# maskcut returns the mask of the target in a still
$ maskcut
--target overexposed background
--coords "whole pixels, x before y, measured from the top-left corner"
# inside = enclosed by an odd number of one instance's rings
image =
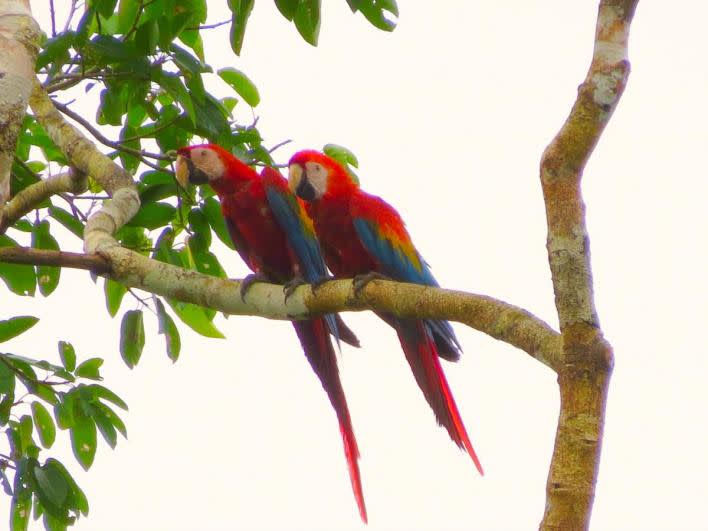
[[[597,1],[401,2],[399,28],[392,34],[379,32],[337,0],[324,2],[320,48],[309,47],[269,1],[256,3],[240,59],[231,55],[227,26],[206,33],[206,59],[216,68],[233,65],[247,72],[260,88],[259,127],[271,145],[289,137],[295,142],[275,152],[281,163],[296,149],[336,142],[347,146],[359,156],[362,187],[391,201],[403,215],[417,245],[443,286],[492,295],[527,308],[557,327],[545,247],[545,219],[538,174],[540,155],[567,115],[591,58]],[[680,7],[640,1],[630,37],[631,79],[621,103],[585,172],[583,189],[588,211],[598,312],[616,356],[592,529],[708,529],[704,505],[708,495],[708,353],[706,348],[708,227],[706,219],[708,127],[705,25],[708,7],[691,0]],[[59,290],[46,301],[3,296],[3,315],[33,314],[42,318],[34,330],[2,348],[44,358],[54,356],[58,337],[72,341],[81,357],[103,355],[105,384],[127,400],[129,441],[121,440],[115,452],[101,442],[93,469],[86,474],[76,465],[62,432],[55,447],[88,495],[92,513],[76,527],[81,530],[168,529],[363,529],[352,495],[335,417],[288,324],[253,318],[217,318],[227,340],[207,340],[183,328],[183,355],[174,367],[168,360],[154,320],[146,319],[147,345],[139,366],[130,372],[118,355],[119,321],[108,318],[101,293],[85,273],[65,270]],[[535,529],[543,513],[546,479],[559,407],[554,373],[525,354],[462,326],[455,327],[466,350],[461,363],[444,367],[486,474],[483,479],[437,425],[411,375],[392,330],[369,314],[345,315],[362,340],[363,349],[343,348],[340,367],[362,456],[361,465],[371,530]],[[219,255],[230,277],[247,273],[237,254],[224,249]],[[225,4],[210,1],[210,23],[227,18]],[[32,0],[34,14],[48,29],[46,0]],[[228,92],[216,75],[207,78],[218,93]],[[0,503],[0,521],[7,521],[8,501]]]

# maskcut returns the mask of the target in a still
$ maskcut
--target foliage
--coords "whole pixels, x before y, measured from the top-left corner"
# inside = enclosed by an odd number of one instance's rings
[[[54,97],[59,110],[93,136],[136,180],[142,205],[137,215],[116,234],[122,245],[161,261],[225,278],[224,271],[211,247],[217,240],[232,248],[217,202],[207,190],[178,192],[171,167],[171,151],[195,141],[217,142],[251,164],[274,164],[255,123],[237,123],[232,114],[236,105],[255,107],[261,102],[257,87],[245,72],[231,66],[216,70],[205,61],[202,33],[222,24],[207,24],[208,0],[72,0],[67,20],[53,20],[53,34],[44,36],[36,66],[43,88]],[[0,353],[0,425],[7,435],[8,450],[0,455],[0,481],[12,504],[11,529],[26,530],[31,512],[49,529],[64,529],[89,510],[87,498],[61,462],[44,454],[53,447],[58,429],[68,431],[75,457],[85,470],[94,462],[98,432],[111,448],[116,446],[119,433],[126,437],[126,427],[113,408],[127,409],[127,405],[109,389],[97,383],[103,359],[95,356],[79,363],[72,344],[59,341],[61,366],[10,353]],[[142,299],[111,279],[102,281],[108,316],[117,317],[129,292],[137,305],[122,314],[119,352],[130,369],[138,364],[147,333],[164,334],[167,356],[174,362],[180,357],[179,321],[205,337],[224,337],[212,322],[215,311],[173,300]],[[82,240],[85,222],[105,196],[91,177],[87,194],[60,194],[44,201],[38,208],[9,227],[7,234],[0,234],[0,247],[28,244],[37,249],[51,250],[66,249],[73,242],[57,240],[57,225]],[[32,115],[27,115],[22,125],[12,170],[11,191],[13,195],[68,164],[65,157]],[[50,296],[62,281],[59,267],[0,264],[0,277],[9,291],[20,296]],[[293,24],[305,41],[316,46],[320,27],[320,0],[274,0],[278,11]],[[375,28],[393,31],[398,10],[395,0],[346,0],[352,12],[360,12]],[[248,20],[255,0],[230,0],[230,45],[237,55],[241,53]],[[0,343],[28,331],[37,321],[35,317],[19,316],[0,322]],[[97,101],[95,116],[90,119],[72,110],[72,102],[88,94]],[[328,145],[328,153],[349,165],[357,166],[355,155],[342,146]],[[204,86],[219,79],[233,90],[233,96],[217,98]],[[143,309],[155,310],[160,329],[146,332],[143,322]]]
[[[62,366],[6,352],[0,353],[0,425],[7,436],[9,451],[0,455],[0,481],[6,494],[11,497],[11,529],[26,529],[31,513],[37,519],[42,517],[46,529],[64,529],[82,515],[87,516],[89,508],[87,498],[69,472],[60,461],[44,455],[42,451],[51,449],[56,439],[57,429],[68,431],[75,457],[84,469],[88,470],[93,462],[97,448],[97,432],[112,449],[117,445],[118,433],[127,436],[125,425],[113,408],[127,409],[127,404],[109,389],[95,382],[102,380],[99,369],[104,360],[100,358],[91,358],[77,364],[77,356],[71,343],[59,341],[58,348]],[[28,315],[0,321],[0,342],[4,342],[25,332],[37,323],[37,319]]]

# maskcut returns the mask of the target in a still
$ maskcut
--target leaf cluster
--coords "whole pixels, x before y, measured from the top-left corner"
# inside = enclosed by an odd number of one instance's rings
[[[228,0],[231,20],[215,23],[208,22],[208,0],[71,0],[68,20],[52,20],[52,35],[44,35],[35,68],[44,89],[55,99],[57,109],[78,125],[112,158],[135,177],[141,202],[140,211],[115,236],[123,246],[164,262],[219,277],[227,276],[213,249],[217,241],[233,249],[217,200],[209,190],[179,190],[172,169],[172,150],[198,142],[217,142],[251,165],[275,165],[271,149],[266,148],[253,111],[260,103],[259,89],[244,71],[232,65],[214,69],[205,58],[203,33],[228,24],[230,45],[237,56],[241,53],[247,25],[255,0]],[[58,431],[68,431],[75,458],[87,470],[96,454],[98,432],[112,449],[127,429],[113,408],[128,409],[123,400],[98,382],[103,359],[95,356],[79,363],[72,344],[59,341],[60,365],[18,354],[0,352],[0,427],[7,435],[8,451],[0,456],[0,480],[12,504],[11,529],[26,529],[31,514],[43,520],[46,529],[64,529],[89,510],[87,498],[61,462],[43,454],[53,446]],[[213,323],[215,311],[175,300],[152,297],[146,299],[107,278],[103,282],[107,313],[117,317],[129,293],[136,303],[122,312],[118,350],[127,367],[134,368],[139,363],[146,337],[143,315],[145,310],[155,312],[168,357],[175,362],[181,354],[180,322],[205,337],[224,337]],[[0,247],[28,245],[36,249],[55,251],[81,245],[86,221],[108,196],[90,175],[86,194],[60,193],[42,201],[27,215],[0,232]],[[22,123],[12,167],[11,192],[13,196],[68,166],[67,158],[35,117],[29,113]],[[52,296],[62,280],[60,267],[0,263],[0,284],[16,296]],[[317,45],[320,23],[321,0],[275,0],[275,6],[309,44]],[[394,30],[398,9],[395,0],[346,0],[352,11],[361,13],[374,26],[387,31]],[[31,329],[37,318],[21,316],[0,321],[0,343]],[[326,152],[349,166],[357,166],[356,158],[348,149],[332,144],[325,147]],[[255,118],[249,123],[239,123],[233,111],[244,106]],[[216,97],[206,87],[218,82],[232,91],[225,97]],[[76,101],[96,101],[93,116],[77,110]]]

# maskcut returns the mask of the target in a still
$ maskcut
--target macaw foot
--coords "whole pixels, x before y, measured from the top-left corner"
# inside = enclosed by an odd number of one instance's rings
[[[260,273],[254,273],[248,275],[241,281],[239,290],[242,301],[245,301],[245,296],[250,288],[256,283],[261,282],[269,282],[269,280],[264,274]]]
[[[288,282],[284,284],[283,289],[284,294],[285,298],[286,303],[288,299],[294,292],[300,286],[308,284],[304,279],[304,278],[298,275],[294,277]]]
[[[355,276],[353,280],[353,287],[354,295],[358,297],[360,294],[361,290],[365,288],[368,283],[374,280],[392,280],[391,278],[383,274],[376,272],[371,272],[369,273]]]
[[[314,293],[326,283],[335,280],[335,276],[325,275],[316,281],[311,283],[311,288],[313,292]]]

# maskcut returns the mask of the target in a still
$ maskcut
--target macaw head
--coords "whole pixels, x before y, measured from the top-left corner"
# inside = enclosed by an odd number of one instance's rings
[[[178,156],[176,164],[176,177],[179,184],[184,188],[189,184],[210,184],[219,193],[223,192],[227,193],[235,187],[238,187],[240,182],[246,181],[259,177],[254,169],[245,164],[227,150],[215,144],[202,144],[177,149]]]
[[[358,185],[344,167],[336,160],[320,152],[312,150],[306,150],[295,153],[291,158],[289,164],[289,188],[296,195],[306,201],[313,201],[321,199],[325,194],[349,190],[359,187]]]
[[[221,179],[225,174],[227,166],[225,162],[226,156],[231,157],[232,155],[219,146],[211,144],[201,144],[192,146],[184,147],[177,150],[178,156],[176,164],[176,177],[179,184],[184,188],[189,184],[204,184]]]

